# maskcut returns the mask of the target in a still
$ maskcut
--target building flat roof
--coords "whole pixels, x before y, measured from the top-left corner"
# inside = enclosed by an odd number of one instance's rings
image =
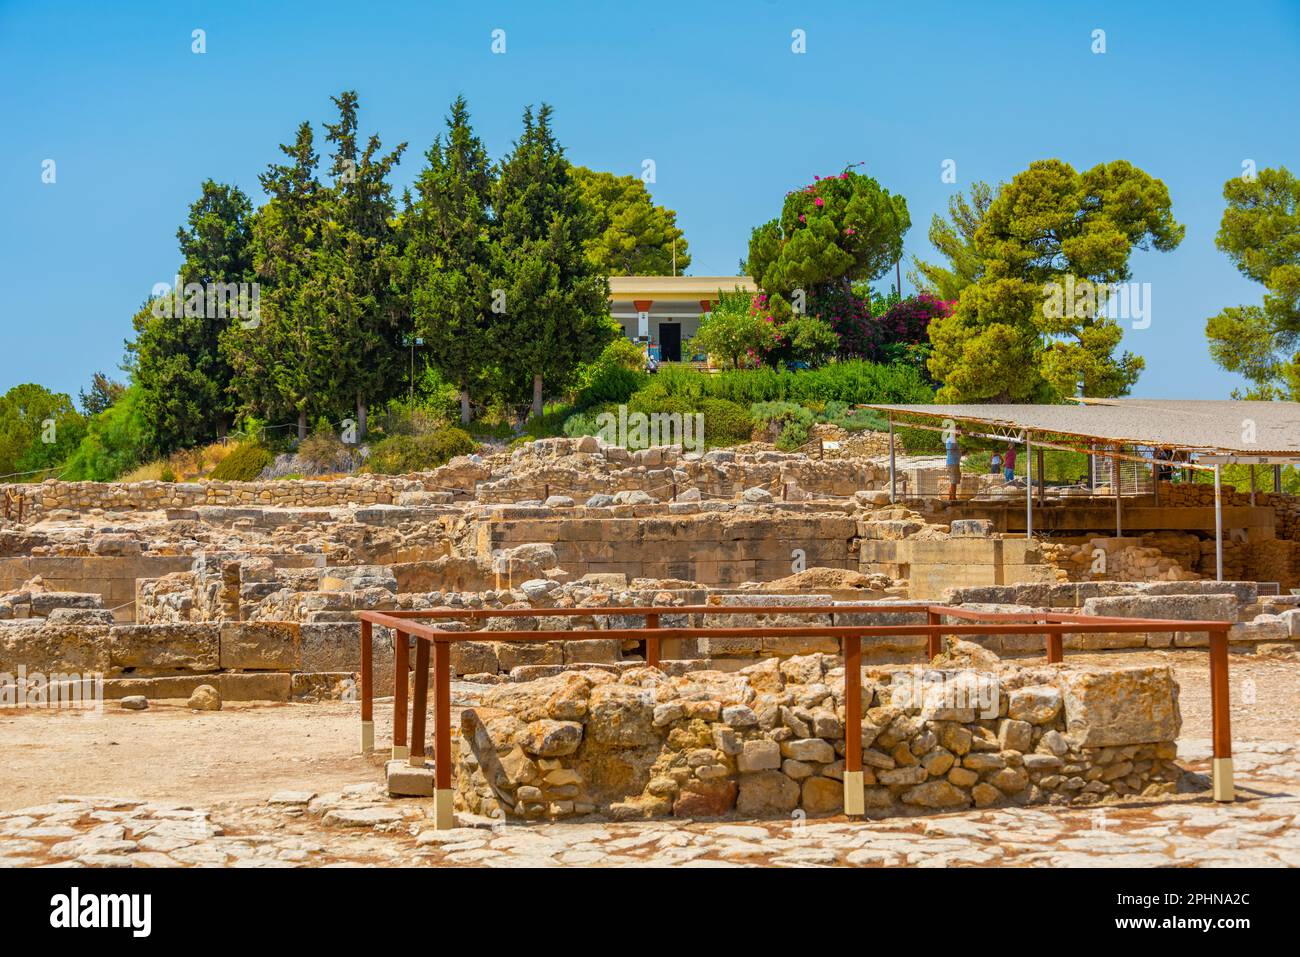
[[[738,288],[751,293],[757,292],[757,286],[749,276],[610,276],[609,281],[611,300],[669,299],[694,300],[716,297],[719,291],[731,292]]]
[[[1300,403],[1226,400],[1171,400],[1122,398],[1082,399],[1068,405],[1000,404],[908,405],[868,404],[871,409],[919,417],[1062,435],[1109,444],[1138,445],[1184,450],[1204,455],[1249,458],[1270,457],[1300,460]]]

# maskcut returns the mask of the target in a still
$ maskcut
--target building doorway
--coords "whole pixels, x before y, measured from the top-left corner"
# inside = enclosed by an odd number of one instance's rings
[[[681,324],[676,322],[660,322],[658,328],[662,361],[675,362],[681,362]]]

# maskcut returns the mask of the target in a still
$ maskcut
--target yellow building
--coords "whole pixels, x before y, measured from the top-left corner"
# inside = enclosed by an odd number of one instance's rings
[[[631,339],[644,343],[663,361],[682,361],[683,344],[698,332],[701,317],[717,301],[719,292],[731,292],[738,289],[752,294],[758,291],[754,281],[747,276],[617,276],[609,278],[611,315],[622,325],[624,333]]]

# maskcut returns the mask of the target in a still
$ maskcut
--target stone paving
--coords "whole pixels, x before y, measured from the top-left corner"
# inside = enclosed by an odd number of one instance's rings
[[[306,790],[277,792],[263,804],[220,804],[204,809],[177,803],[96,796],[66,796],[47,804],[0,813],[0,866],[86,867],[277,867],[369,865],[531,867],[576,866],[726,867],[731,866],[1120,866],[1300,866],[1300,746],[1283,741],[1240,744],[1236,757],[1238,801],[1219,806],[1203,791],[1158,802],[1139,800],[1088,808],[1041,807],[975,810],[922,817],[855,821],[842,818],[771,820],[681,821],[506,824],[462,817],[457,828],[439,832],[430,827],[428,800],[387,798],[378,784],[364,782],[327,795]],[[1180,741],[1181,762],[1198,772],[1208,770],[1208,741]]]

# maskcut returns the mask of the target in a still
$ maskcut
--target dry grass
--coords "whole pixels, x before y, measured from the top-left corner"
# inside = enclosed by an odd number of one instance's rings
[[[181,482],[192,481],[206,477],[238,444],[234,442],[216,442],[206,446],[178,451],[169,456],[146,463],[119,478],[119,482],[162,481],[167,480]]]

